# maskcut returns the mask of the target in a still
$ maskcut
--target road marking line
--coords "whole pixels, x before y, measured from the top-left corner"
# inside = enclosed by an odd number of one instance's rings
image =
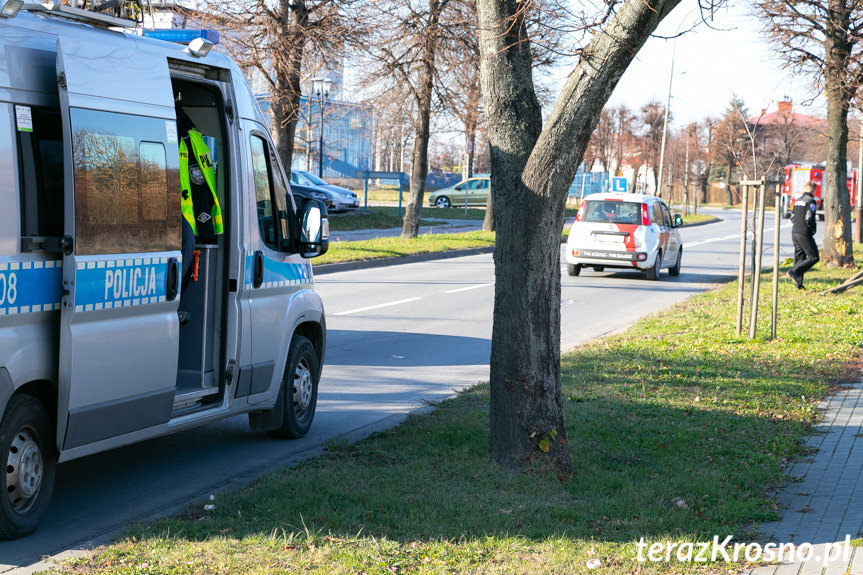
[[[487,283],[485,284],[480,284],[464,287],[446,291],[444,293],[448,294],[452,294],[461,292],[475,289],[480,288],[492,286],[495,284],[491,283]]]
[[[386,303],[372,306],[365,307],[333,314],[335,316],[341,316],[364,312],[383,308],[421,300],[421,297],[413,297],[415,298],[410,298]]]
[[[718,242],[733,239],[739,239],[741,234],[731,234],[726,236],[709,239],[701,241],[689,242],[683,244],[683,247],[689,248],[705,244]],[[765,228],[764,231],[766,233],[774,231],[775,227]],[[790,224],[781,224],[780,227],[785,228],[790,227]],[[748,236],[751,234],[751,230],[746,235]]]

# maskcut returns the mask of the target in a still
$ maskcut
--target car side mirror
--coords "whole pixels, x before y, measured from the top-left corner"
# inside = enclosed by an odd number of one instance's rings
[[[320,200],[310,199],[303,203],[300,225],[300,251],[302,256],[308,258],[320,256],[327,252],[329,241],[329,224],[325,205]]]
[[[673,219],[674,228],[675,227],[679,227],[683,225],[683,219],[681,215],[679,214],[674,214]]]

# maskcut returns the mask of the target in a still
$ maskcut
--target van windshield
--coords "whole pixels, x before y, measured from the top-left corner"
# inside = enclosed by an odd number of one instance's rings
[[[587,222],[600,222],[622,224],[629,224],[638,225],[640,222],[640,203],[602,200],[590,200],[585,203],[582,221]]]

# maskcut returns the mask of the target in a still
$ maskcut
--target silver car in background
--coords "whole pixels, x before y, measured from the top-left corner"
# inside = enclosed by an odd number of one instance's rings
[[[296,184],[307,187],[319,189],[327,194],[327,204],[330,212],[341,212],[350,209],[356,209],[359,205],[359,200],[356,193],[345,188],[328,183],[319,177],[309,172],[301,170],[291,170],[290,181],[292,185]]]

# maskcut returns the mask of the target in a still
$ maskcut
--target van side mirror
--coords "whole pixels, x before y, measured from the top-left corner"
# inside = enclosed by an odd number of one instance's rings
[[[681,215],[679,214],[675,214],[674,213],[673,218],[674,228],[679,227],[683,225],[683,219]]]
[[[325,205],[320,200],[310,199],[303,203],[300,219],[300,252],[303,257],[310,258],[320,256],[327,252],[329,241],[329,224]]]

